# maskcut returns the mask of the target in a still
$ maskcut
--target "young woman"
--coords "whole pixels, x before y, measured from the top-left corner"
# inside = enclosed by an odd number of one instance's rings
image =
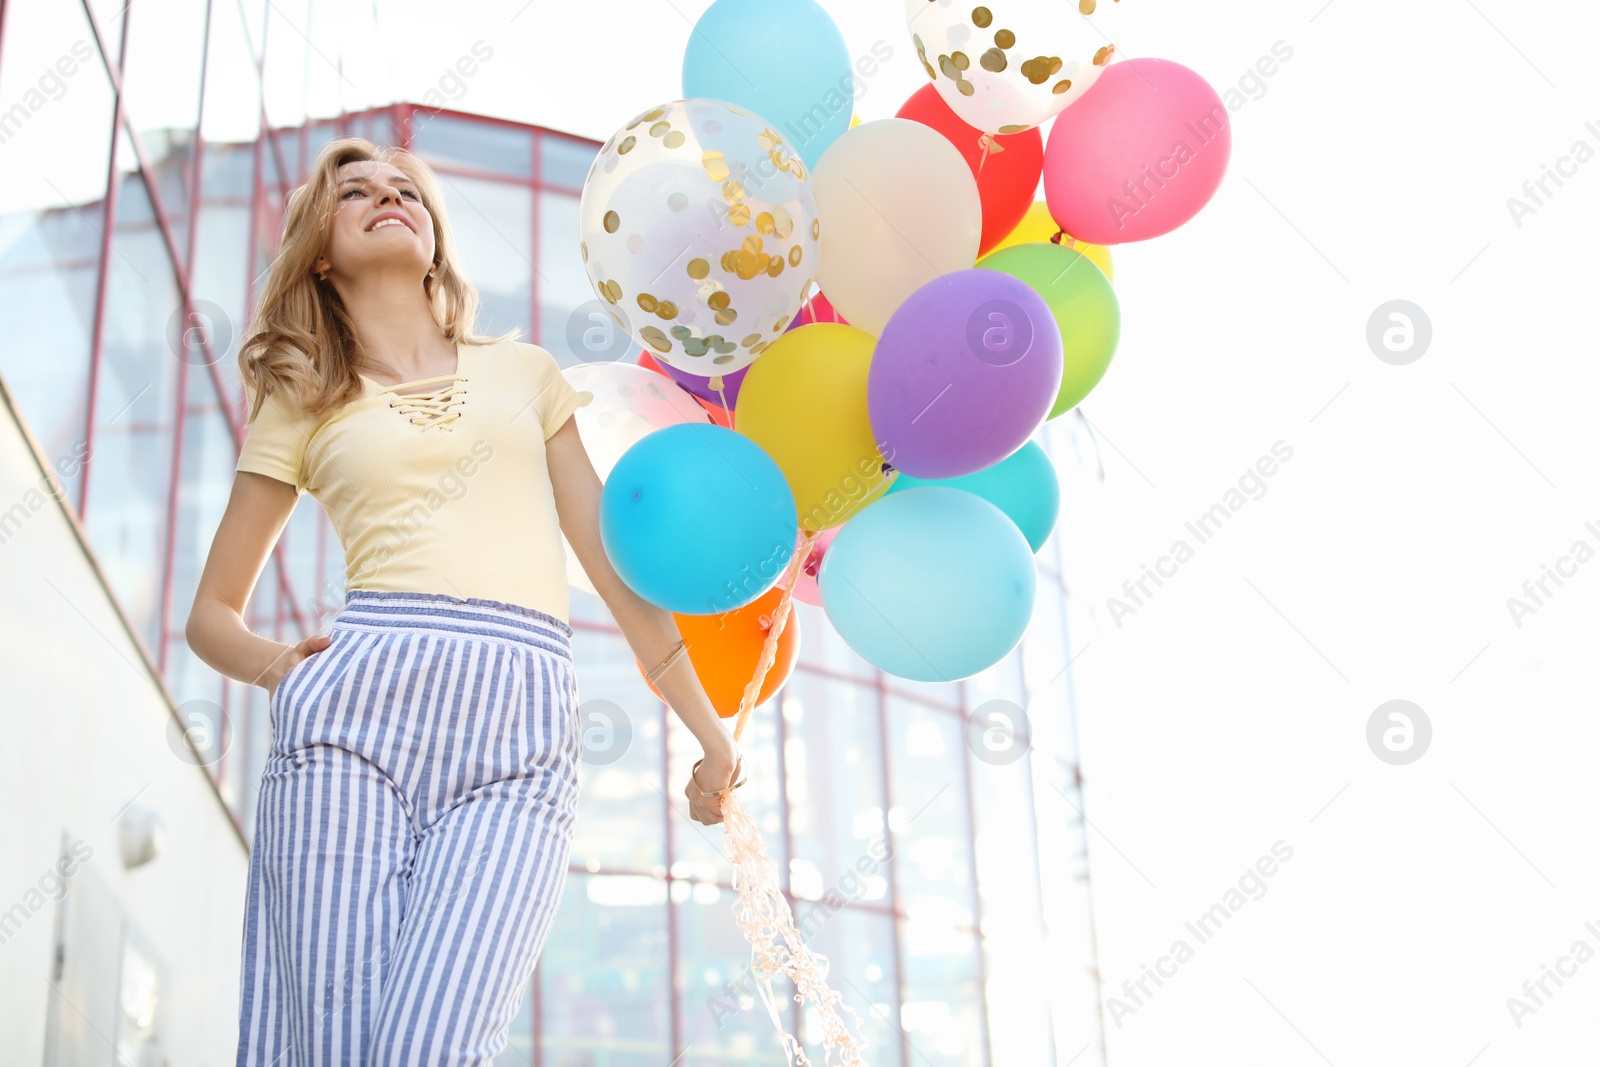
[[[351,138],[329,144],[288,206],[281,251],[271,267],[239,365],[253,405],[235,480],[185,630],[194,653],[224,675],[266,687],[273,738],[260,789],[244,921],[239,1066],[484,1064],[499,1051],[550,927],[567,873],[581,746],[562,539],[563,531],[639,660],[705,751],[685,790],[693,820],[714,825],[739,768],[736,746],[688,664],[673,616],[634,595],[609,564],[597,528],[601,486],[570,414],[588,400],[566,382],[549,352],[532,345],[473,336],[476,293],[460,274],[435,179],[415,157]],[[326,633],[289,646],[251,633],[242,619],[246,602],[302,491],[325,507],[346,551],[346,601]]]

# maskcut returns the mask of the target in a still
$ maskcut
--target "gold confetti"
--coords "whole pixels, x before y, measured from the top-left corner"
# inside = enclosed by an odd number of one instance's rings
[[[1114,45],[1106,45],[1096,52],[1093,62],[1095,66],[1103,66],[1108,64],[1114,51]]]
[[[773,206],[771,214],[773,222],[773,235],[780,239],[787,239],[792,231],[794,223],[793,218],[782,205]]]
[[[674,149],[683,145],[686,140],[685,134],[680,131],[674,130],[667,133],[662,140],[665,147],[669,149]]]
[[[701,280],[708,276],[710,269],[709,263],[703,258],[695,258],[688,263],[687,268],[688,276],[696,280]]]
[[[777,278],[782,274],[785,266],[785,261],[782,256],[772,256],[766,267],[766,272],[770,277]]]
[[[722,189],[722,195],[729,204],[737,203],[745,197],[745,189],[741,183],[733,179],[724,183]]]
[[[651,295],[647,293],[640,293],[637,298],[637,302],[640,308],[647,313],[653,313],[657,310],[658,304],[657,300]]]
[[[751,214],[749,206],[742,203],[736,203],[728,209],[728,219],[733,225],[740,226],[746,225],[750,220]]]
[[[603,226],[607,233],[616,233],[620,224],[620,219],[618,213],[614,210],[606,212],[603,221]]]
[[[764,211],[757,215],[755,221],[755,225],[758,233],[765,235],[773,235],[775,231],[775,224],[772,213]]]
[[[803,254],[803,250],[801,246],[797,244],[790,249],[788,256],[788,261],[791,266],[799,267]]]
[[[981,6],[974,9],[971,16],[974,24],[980,28],[987,28],[993,22],[993,15],[989,8]]]
[[[618,155],[624,155],[632,150],[636,143],[636,136],[630,135],[621,142],[617,149]]]
[[[730,172],[723,153],[717,150],[707,150],[702,157],[702,165],[710,179],[715,182],[723,182],[728,178]]]
[[[760,342],[763,336],[758,333],[753,333],[748,335],[739,342],[740,346],[748,348]]]
[[[1016,40],[1015,33],[1008,29],[1001,29],[995,33],[994,37],[995,45],[1002,49],[1009,49],[1015,46]]]
[[[1070,90],[1072,83],[1070,79],[1064,79],[1056,84],[1053,88],[1053,93],[1058,95]]]
[[[678,311],[677,305],[671,301],[662,301],[656,309],[655,314],[660,318],[667,321],[671,321],[677,317]]]
[[[1007,61],[1004,51],[997,47],[989,49],[982,54],[979,61],[982,68],[988,71],[997,73],[1005,70],[1007,66]]]
[[[1079,7],[1080,13],[1087,16],[1093,14],[1097,5],[1095,0],[1079,0]]]
[[[653,348],[663,353],[669,352],[673,345],[660,330],[653,326],[646,326],[640,330],[640,336]]]
[[[654,123],[649,130],[650,137],[661,137],[672,129],[670,122],[664,121]]]
[[[708,307],[715,311],[721,311],[728,308],[731,302],[731,295],[725,291],[718,291],[713,293],[708,297],[707,302]]]
[[[718,311],[715,317],[718,325],[725,326],[732,324],[737,319],[737,312],[730,308]]]

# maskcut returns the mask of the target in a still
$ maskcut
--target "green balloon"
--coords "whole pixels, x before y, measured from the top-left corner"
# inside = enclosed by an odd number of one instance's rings
[[[1102,379],[1112,360],[1120,335],[1120,308],[1112,285],[1092,260],[1069,248],[1047,242],[1011,246],[985,257],[976,266],[1006,273],[1030,286],[1043,298],[1054,314],[1063,342],[1064,371],[1060,391],[1047,419],[1054,419],[1078,405]]]

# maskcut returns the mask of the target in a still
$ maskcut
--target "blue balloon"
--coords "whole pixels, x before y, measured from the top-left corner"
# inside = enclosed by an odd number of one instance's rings
[[[952,681],[971,676],[999,662],[1018,645],[1031,619],[1037,583],[1035,562],[1027,540],[1000,509],[972,493],[940,486],[923,486],[882,497],[843,525],[823,558],[818,577],[823,609],[847,645],[872,665],[899,677],[929,682]]]
[[[1061,496],[1056,470],[1047,452],[1037,442],[1030,440],[1004,460],[975,473],[953,478],[932,480],[916,478],[900,472],[884,496],[918,487],[943,486],[974,493],[1000,508],[1017,525],[1036,554],[1048,539],[1059,517]]]
[[[690,423],[666,427],[647,434],[624,453],[611,472],[602,490],[599,521],[602,544],[613,566],[625,583],[646,601],[676,613],[702,615],[732,611],[755,600],[777,583],[795,550],[798,533],[797,505],[779,465],[751,439],[720,426]]]
[[[855,76],[844,38],[828,14],[813,0],[717,0],[699,17],[686,47],[683,65],[683,97],[710,98],[736,104],[761,116],[780,134],[809,168],[814,168],[823,151],[850,127],[855,96]]]

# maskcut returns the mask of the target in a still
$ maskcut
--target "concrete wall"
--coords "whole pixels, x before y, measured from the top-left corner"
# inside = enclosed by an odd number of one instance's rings
[[[147,659],[119,612],[73,520],[51,494],[39,453],[0,384],[0,1006],[0,1057],[6,1064],[142,1063],[138,1019],[155,1003],[153,1028],[170,1067],[231,1063],[236,1032],[241,930],[248,852],[197,758],[187,751],[174,712]],[[123,822],[153,815],[163,824],[159,854],[141,866],[125,868],[118,842]],[[62,1040],[47,1050],[47,1021],[54,1013]],[[64,932],[75,950],[59,961],[56,944]],[[152,997],[145,983],[153,972],[161,977]]]

